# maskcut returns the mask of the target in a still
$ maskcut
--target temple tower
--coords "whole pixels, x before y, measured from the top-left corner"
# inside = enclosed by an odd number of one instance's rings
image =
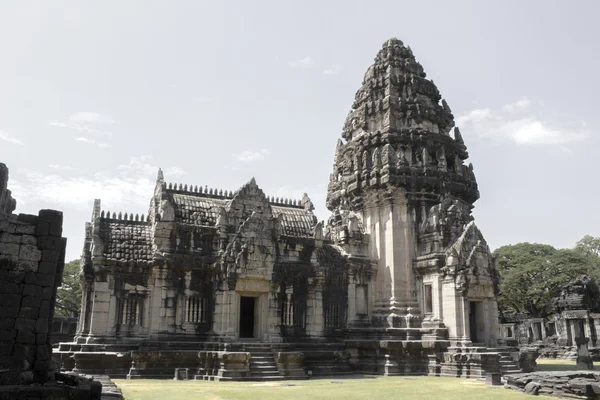
[[[479,194],[472,167],[464,164],[468,154],[458,128],[454,128],[454,118],[448,105],[442,98],[433,81],[427,79],[423,68],[416,60],[410,48],[394,37],[386,42],[367,71],[343,127],[342,136],[338,141],[327,197],[327,207],[333,214],[329,222],[333,226],[346,224],[347,214],[356,215],[366,234],[366,255],[377,262],[377,274],[369,297],[371,304],[371,318],[375,325],[393,327],[404,327],[407,313],[419,320],[425,313],[421,292],[415,276],[417,259],[426,254],[443,253],[456,237],[447,237],[439,243],[427,236],[421,228],[426,224],[432,208],[448,198],[465,206],[468,215]],[[340,236],[331,238],[340,244]]]

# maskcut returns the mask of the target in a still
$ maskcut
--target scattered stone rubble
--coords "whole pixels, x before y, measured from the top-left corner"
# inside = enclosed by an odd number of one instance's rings
[[[536,395],[543,395],[555,397],[577,399],[600,399],[600,373],[584,371],[563,371],[561,372],[539,372],[515,374],[505,376],[506,381],[505,388],[519,391],[527,394]]]
[[[41,210],[37,216],[24,214],[14,215],[16,203],[7,187],[8,177],[8,168],[0,162],[0,399],[101,399],[102,385],[89,378],[59,373],[52,359],[52,351],[49,331],[52,324],[57,287],[61,284],[65,253],[66,239],[61,237],[63,217],[61,212],[52,210]]]

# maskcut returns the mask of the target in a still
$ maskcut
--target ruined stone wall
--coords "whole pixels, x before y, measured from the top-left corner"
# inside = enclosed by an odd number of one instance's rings
[[[56,289],[61,283],[64,261],[66,239],[61,237],[63,217],[61,211],[41,210],[38,216],[22,214],[16,215],[12,214],[16,204],[7,189],[8,171],[5,165],[0,164],[0,385],[25,384],[34,382],[43,383],[52,378],[50,338],[48,334],[52,321]]]

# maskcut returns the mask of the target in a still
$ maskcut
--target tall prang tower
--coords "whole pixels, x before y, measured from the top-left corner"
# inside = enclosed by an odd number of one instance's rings
[[[404,327],[407,314],[414,321],[424,321],[452,327],[450,336],[467,342],[469,336],[467,319],[471,312],[467,286],[482,282],[493,290],[485,295],[494,298],[495,270],[488,248],[472,220],[471,211],[473,204],[480,196],[471,164],[464,165],[469,155],[459,130],[454,127],[454,116],[433,81],[427,79],[423,68],[416,60],[410,48],[394,38],[385,42],[366,74],[343,126],[342,137],[338,142],[327,197],[327,207],[332,213],[328,228],[329,237],[351,254],[362,254],[376,261],[376,274],[369,294],[371,322],[376,326]],[[451,250],[468,231],[478,254],[485,256],[479,271],[457,259],[453,252],[467,249]],[[496,308],[495,299],[480,312],[480,318],[490,319]],[[480,280],[483,275],[489,275],[489,281]],[[362,240],[351,240],[359,236]]]

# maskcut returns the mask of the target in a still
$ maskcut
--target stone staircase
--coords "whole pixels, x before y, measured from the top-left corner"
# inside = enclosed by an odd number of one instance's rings
[[[249,364],[250,376],[248,380],[257,381],[274,381],[284,379],[279,372],[271,346],[268,344],[258,344],[251,344],[247,345],[245,351],[250,352],[251,356]]]
[[[516,373],[520,373],[522,372],[519,367],[517,363],[513,358],[508,352],[499,352],[499,359],[501,371],[502,375],[512,374]]]

